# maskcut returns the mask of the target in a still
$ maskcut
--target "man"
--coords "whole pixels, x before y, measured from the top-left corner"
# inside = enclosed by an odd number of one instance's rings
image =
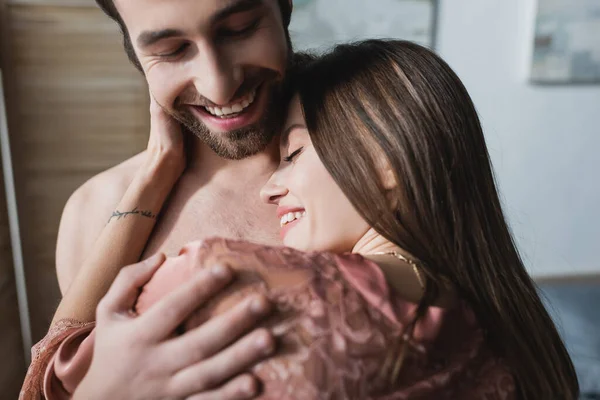
[[[291,54],[288,26],[291,12],[291,0],[96,0],[101,8],[119,24],[124,34],[125,49],[132,62],[144,74],[152,94],[164,112],[181,123],[191,134],[187,168],[179,180],[146,247],[146,255],[161,252],[174,255],[187,242],[214,236],[236,238],[269,244],[278,244],[279,226],[272,209],[260,201],[258,194],[278,162],[277,144],[274,140],[282,113],[278,95]],[[138,155],[88,181],[71,196],[63,212],[57,246],[57,271],[61,292],[65,293],[110,215],[125,192],[144,155]],[[139,265],[116,281],[102,310],[114,310],[127,305],[126,298],[147,279],[148,270],[140,271]],[[209,334],[220,335],[227,331],[239,333],[232,326],[247,327],[249,320],[239,311],[228,316],[230,324],[198,328]],[[105,322],[99,320],[96,342],[107,343],[108,331],[127,332],[127,324],[118,324],[107,317]],[[221,365],[238,362],[242,347],[234,353],[230,352],[221,358]],[[131,364],[132,368],[144,368],[143,360],[125,357],[122,362]],[[185,305],[172,302],[164,306],[176,313],[185,311]],[[236,372],[232,369],[212,378],[215,382],[229,377]],[[113,334],[112,338],[118,338],[113,351],[128,335]],[[194,293],[194,286],[182,291],[181,299]],[[212,283],[206,277],[195,288]],[[146,326],[160,326],[156,318]],[[154,345],[165,337],[156,337]],[[252,346],[245,344],[249,354]]]
[[[151,92],[164,111],[180,121],[194,136],[189,149],[189,165],[174,190],[146,250],[147,255],[161,250],[169,254],[175,253],[187,242],[213,236],[247,239],[268,244],[278,244],[278,223],[271,208],[260,201],[258,193],[277,163],[277,144],[271,140],[276,133],[281,110],[276,98],[277,89],[283,78],[291,50],[285,25],[291,12],[289,0],[113,0],[98,0],[102,7],[121,23],[129,56],[145,75]],[[89,180],[73,194],[66,205],[61,222],[57,247],[57,269],[61,291],[66,290],[90,248],[128,186],[142,159],[139,155]],[[241,111],[233,112],[245,104]]]

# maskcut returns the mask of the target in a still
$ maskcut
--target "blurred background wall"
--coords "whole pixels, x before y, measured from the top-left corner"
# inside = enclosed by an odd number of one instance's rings
[[[54,254],[57,230],[62,208],[70,194],[88,178],[142,150],[146,143],[149,126],[147,96],[143,78],[127,61],[116,26],[97,9],[93,0],[0,0],[1,66],[3,70],[26,276],[33,338],[34,342],[44,336],[59,298],[54,266]],[[595,175],[600,169],[600,85],[541,86],[529,84],[528,77],[535,13],[535,0],[440,0],[433,20],[436,48],[462,78],[480,113],[510,221],[531,272],[538,278],[600,275],[600,263],[594,253],[600,238],[600,185]],[[14,279],[3,189],[3,185],[0,189],[0,355],[0,399],[16,399],[25,368],[19,328]],[[377,23],[393,22],[394,14],[385,9],[398,0],[368,0],[369,7],[384,9],[372,14]],[[597,312],[590,311],[585,320],[600,320]],[[310,0],[297,1],[298,9],[310,6]],[[324,3],[326,7],[332,7],[340,1]],[[357,21],[365,14],[354,11]]]
[[[480,114],[507,211],[527,266],[534,275],[541,276],[599,273],[600,267],[597,251],[600,238],[600,182],[598,175],[600,160],[597,150],[600,146],[600,85],[533,85],[528,82],[536,5],[534,0],[448,0],[440,2],[438,34],[438,51],[458,73],[469,91]],[[600,43],[600,30],[596,40]]]

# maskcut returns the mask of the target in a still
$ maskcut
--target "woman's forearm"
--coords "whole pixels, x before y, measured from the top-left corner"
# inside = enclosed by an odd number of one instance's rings
[[[53,323],[62,319],[73,319],[83,322],[94,321],[95,309],[122,267],[138,261],[154,228],[157,217],[166,199],[178,178],[178,174],[173,172],[167,157],[149,157],[147,163],[139,170],[119,204],[111,216],[107,216],[107,223],[59,305],[53,319]]]

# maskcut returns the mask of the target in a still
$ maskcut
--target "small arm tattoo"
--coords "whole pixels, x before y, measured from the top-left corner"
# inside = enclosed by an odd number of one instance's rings
[[[156,219],[156,214],[153,214],[151,211],[147,210],[140,210],[139,211],[137,207],[130,211],[122,212],[121,212],[117,210],[114,211],[109,219],[108,223],[109,223],[115,218],[118,220],[125,218],[130,215],[140,215],[140,216],[152,219]]]

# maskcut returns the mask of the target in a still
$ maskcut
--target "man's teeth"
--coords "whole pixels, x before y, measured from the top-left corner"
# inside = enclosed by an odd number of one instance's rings
[[[256,95],[256,89],[255,89],[237,102],[228,106],[224,107],[205,107],[206,110],[211,114],[216,116],[223,117],[238,113],[242,111],[253,103],[255,99]]]
[[[302,211],[304,212],[291,212],[286,214],[281,217],[280,222],[280,226],[282,227],[291,222],[297,219],[299,219],[305,216],[306,215],[306,211]]]

